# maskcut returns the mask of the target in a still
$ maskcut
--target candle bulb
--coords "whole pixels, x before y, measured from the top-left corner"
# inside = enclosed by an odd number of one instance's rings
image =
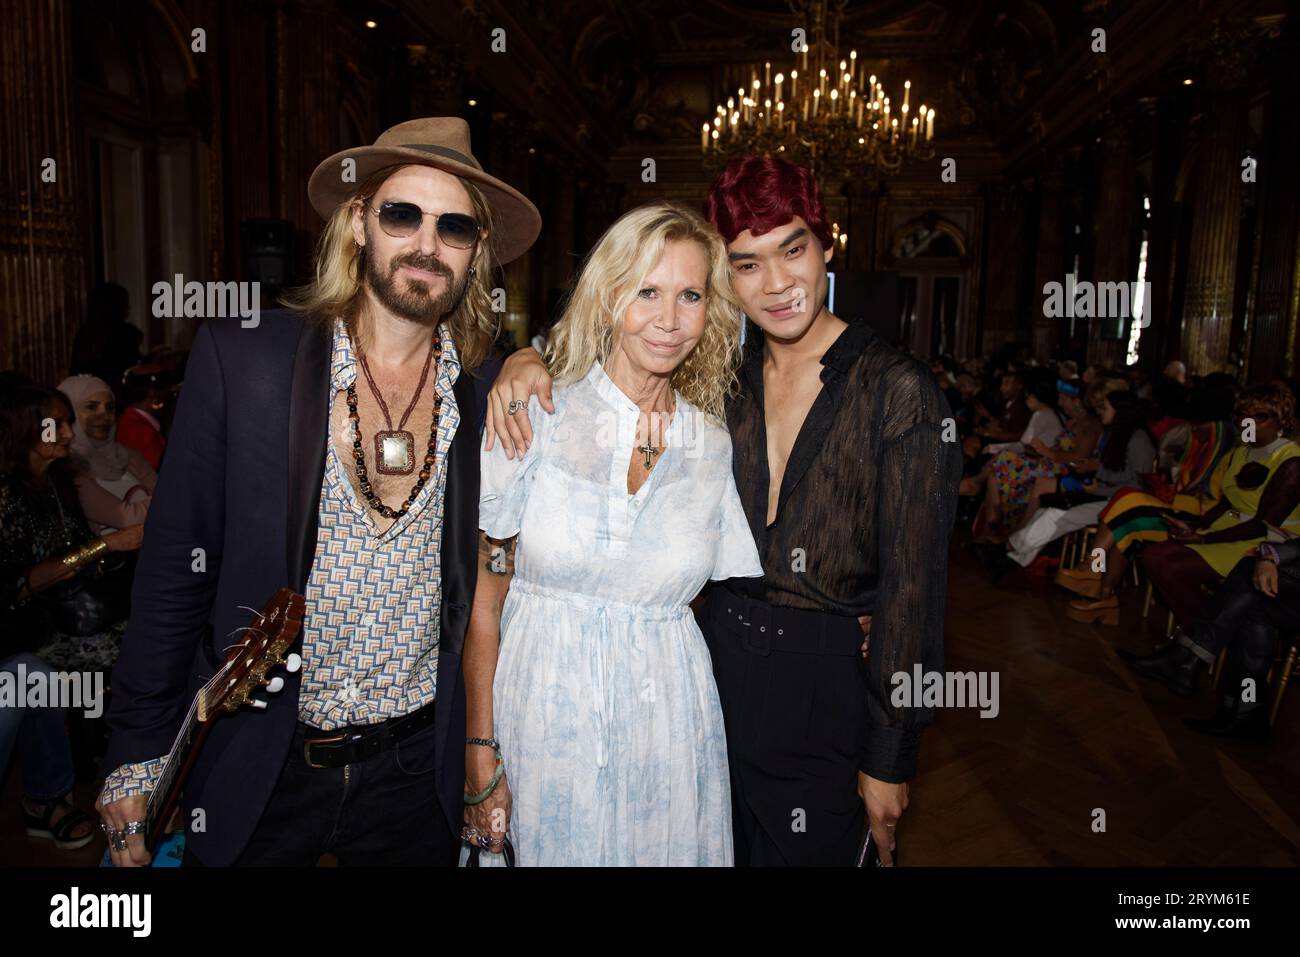
[[[904,97],[903,112],[905,115],[908,111],[909,106],[910,88],[911,87],[910,80],[907,80],[904,85]]]
[[[782,87],[784,76],[782,73],[777,73],[775,77],[775,99],[779,105],[782,101]]]
[[[712,143],[711,145],[714,152],[717,152],[718,146],[719,133],[716,129],[711,132]]]
[[[702,154],[707,152],[708,144],[708,137],[710,130],[709,124],[705,123],[702,128],[701,141],[701,148]]]
[[[822,94],[825,95],[826,89],[826,79],[827,75],[825,69],[820,69],[820,84],[819,88]]]
[[[813,94],[813,116],[816,117],[818,113],[818,109],[821,96],[821,89],[814,89]]]
[[[764,126],[766,129],[769,125],[769,121],[771,114],[772,102],[770,98],[766,98],[764,102],[765,107],[764,118]]]
[[[852,50],[850,54],[850,72],[852,77],[852,81],[856,86],[857,80],[857,55],[856,50]]]
[[[777,127],[778,131],[784,130],[784,118],[783,114],[785,105],[783,101],[778,101],[776,105],[777,113]]]
[[[798,70],[791,70],[791,84],[790,95],[792,100],[797,99],[797,88]]]
[[[831,104],[830,111],[830,115],[833,116],[837,115],[838,111],[838,89],[832,89],[830,93],[830,98]]]
[[[770,85],[771,81],[770,66],[770,62],[765,62],[764,88]]]
[[[926,123],[926,141],[929,142],[933,139],[933,133],[935,112],[933,108],[930,108],[927,114]]]

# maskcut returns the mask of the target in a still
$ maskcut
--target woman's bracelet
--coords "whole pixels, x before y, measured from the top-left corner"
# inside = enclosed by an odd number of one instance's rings
[[[464,805],[475,805],[480,803],[490,796],[501,779],[504,773],[504,761],[498,748],[495,752],[496,756],[496,769],[488,786],[480,792],[473,794],[466,792],[464,796]]]
[[[83,566],[108,550],[108,543],[102,538],[96,538],[93,542],[80,546],[62,557],[61,561],[64,566],[71,571],[76,572]]]
[[[499,750],[499,743],[495,737],[487,738],[467,737],[466,743],[470,745],[476,745],[490,748],[494,750]]]

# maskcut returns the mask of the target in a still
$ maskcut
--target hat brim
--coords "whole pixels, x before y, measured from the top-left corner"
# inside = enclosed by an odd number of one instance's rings
[[[338,206],[351,200],[359,183],[383,168],[400,165],[421,165],[436,168],[471,181],[482,191],[492,210],[493,216],[490,238],[498,264],[505,264],[523,255],[535,242],[540,232],[541,216],[534,204],[514,188],[473,165],[413,148],[364,146],[339,152],[321,162],[311,176],[308,187],[309,198],[316,211],[324,218],[331,216]],[[343,162],[348,159],[355,160],[355,176],[343,180]]]

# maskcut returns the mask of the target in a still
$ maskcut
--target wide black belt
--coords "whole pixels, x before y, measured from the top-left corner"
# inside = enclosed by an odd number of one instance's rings
[[[334,768],[357,763],[390,749],[398,743],[432,724],[434,720],[434,704],[430,703],[414,712],[371,725],[351,725],[336,732],[324,732],[319,729],[307,728],[303,751],[307,766],[314,768]]]
[[[819,655],[850,656],[860,655],[864,638],[857,618],[822,612],[791,608],[741,596],[724,586],[713,589],[714,611],[722,620],[727,630],[739,640],[743,650],[764,656],[774,652]]]

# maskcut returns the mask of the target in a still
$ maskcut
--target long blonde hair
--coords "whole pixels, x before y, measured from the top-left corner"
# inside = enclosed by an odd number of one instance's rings
[[[353,210],[358,202],[369,202],[385,180],[402,167],[392,166],[377,171],[359,185],[351,200],[338,206],[329,218],[317,244],[314,282],[284,295],[280,301],[286,307],[306,313],[332,326],[335,319],[342,317],[354,339],[358,334],[357,324],[364,295],[361,257],[364,253],[354,242],[351,224]],[[462,368],[472,372],[486,359],[492,347],[498,328],[498,318],[492,309],[492,284],[495,274],[495,260],[491,206],[472,181],[457,177],[469,195],[475,217],[489,232],[477,245],[471,264],[475,270],[460,301],[446,320],[449,324]]]
[[[625,315],[648,274],[658,263],[668,241],[691,241],[701,244],[709,259],[709,275],[705,292],[706,318],[702,337],[669,379],[671,387],[704,413],[722,420],[727,399],[734,393],[740,352],[741,307],[733,291],[725,244],[715,229],[698,213],[678,203],[656,202],[633,209],[610,226],[590,252],[548,342],[544,358],[557,384],[584,378],[596,361],[603,364],[613,349]]]

